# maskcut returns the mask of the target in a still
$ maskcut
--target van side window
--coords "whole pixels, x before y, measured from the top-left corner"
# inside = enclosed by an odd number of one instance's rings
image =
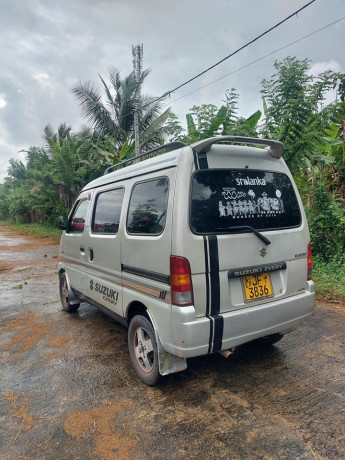
[[[90,201],[87,199],[83,199],[78,202],[72,215],[70,219],[70,225],[69,232],[79,233],[83,232],[85,223],[85,221]]]
[[[92,224],[92,232],[99,234],[116,234],[118,231],[124,191],[123,187],[118,189],[101,192],[96,199]]]
[[[132,192],[127,219],[127,233],[157,235],[163,232],[165,226],[168,194],[168,182],[167,177],[138,183],[134,186]]]

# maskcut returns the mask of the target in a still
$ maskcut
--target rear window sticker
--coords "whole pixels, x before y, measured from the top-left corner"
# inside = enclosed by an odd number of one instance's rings
[[[221,200],[219,202],[219,213],[220,217],[231,217],[235,218],[252,217],[256,216],[260,217],[265,216],[270,216],[284,213],[284,205],[281,197],[282,195],[281,191],[277,189],[275,192],[276,197],[269,197],[265,191],[256,199],[256,195],[254,191],[250,190],[246,193],[242,191],[238,191],[233,188],[223,188],[222,194],[224,198],[235,197],[247,197],[250,199],[240,200],[233,199],[225,202]]]

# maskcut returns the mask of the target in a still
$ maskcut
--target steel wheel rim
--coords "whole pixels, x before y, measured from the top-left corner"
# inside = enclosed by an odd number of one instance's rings
[[[154,353],[153,344],[149,334],[147,332],[143,327],[138,327],[135,331],[133,339],[133,345],[135,357],[137,362],[140,367],[144,372],[148,373],[152,372],[154,364]]]

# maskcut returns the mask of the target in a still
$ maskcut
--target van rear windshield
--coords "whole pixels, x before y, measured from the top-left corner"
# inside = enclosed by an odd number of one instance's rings
[[[193,232],[198,234],[219,233],[231,233],[231,228],[241,226],[251,226],[258,230],[271,230],[295,227],[301,225],[301,215],[297,198],[290,179],[283,173],[258,170],[233,170],[223,169],[221,170],[207,170],[197,171],[192,178],[191,207],[191,228]]]

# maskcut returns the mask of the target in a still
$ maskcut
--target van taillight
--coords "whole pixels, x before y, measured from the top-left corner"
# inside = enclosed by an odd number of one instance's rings
[[[189,306],[193,304],[193,292],[191,274],[189,262],[186,258],[177,256],[170,256],[170,276],[171,294],[172,304],[178,306]]]
[[[312,279],[312,257],[311,244],[309,241],[308,248],[307,256],[308,270],[307,279],[310,280]]]

